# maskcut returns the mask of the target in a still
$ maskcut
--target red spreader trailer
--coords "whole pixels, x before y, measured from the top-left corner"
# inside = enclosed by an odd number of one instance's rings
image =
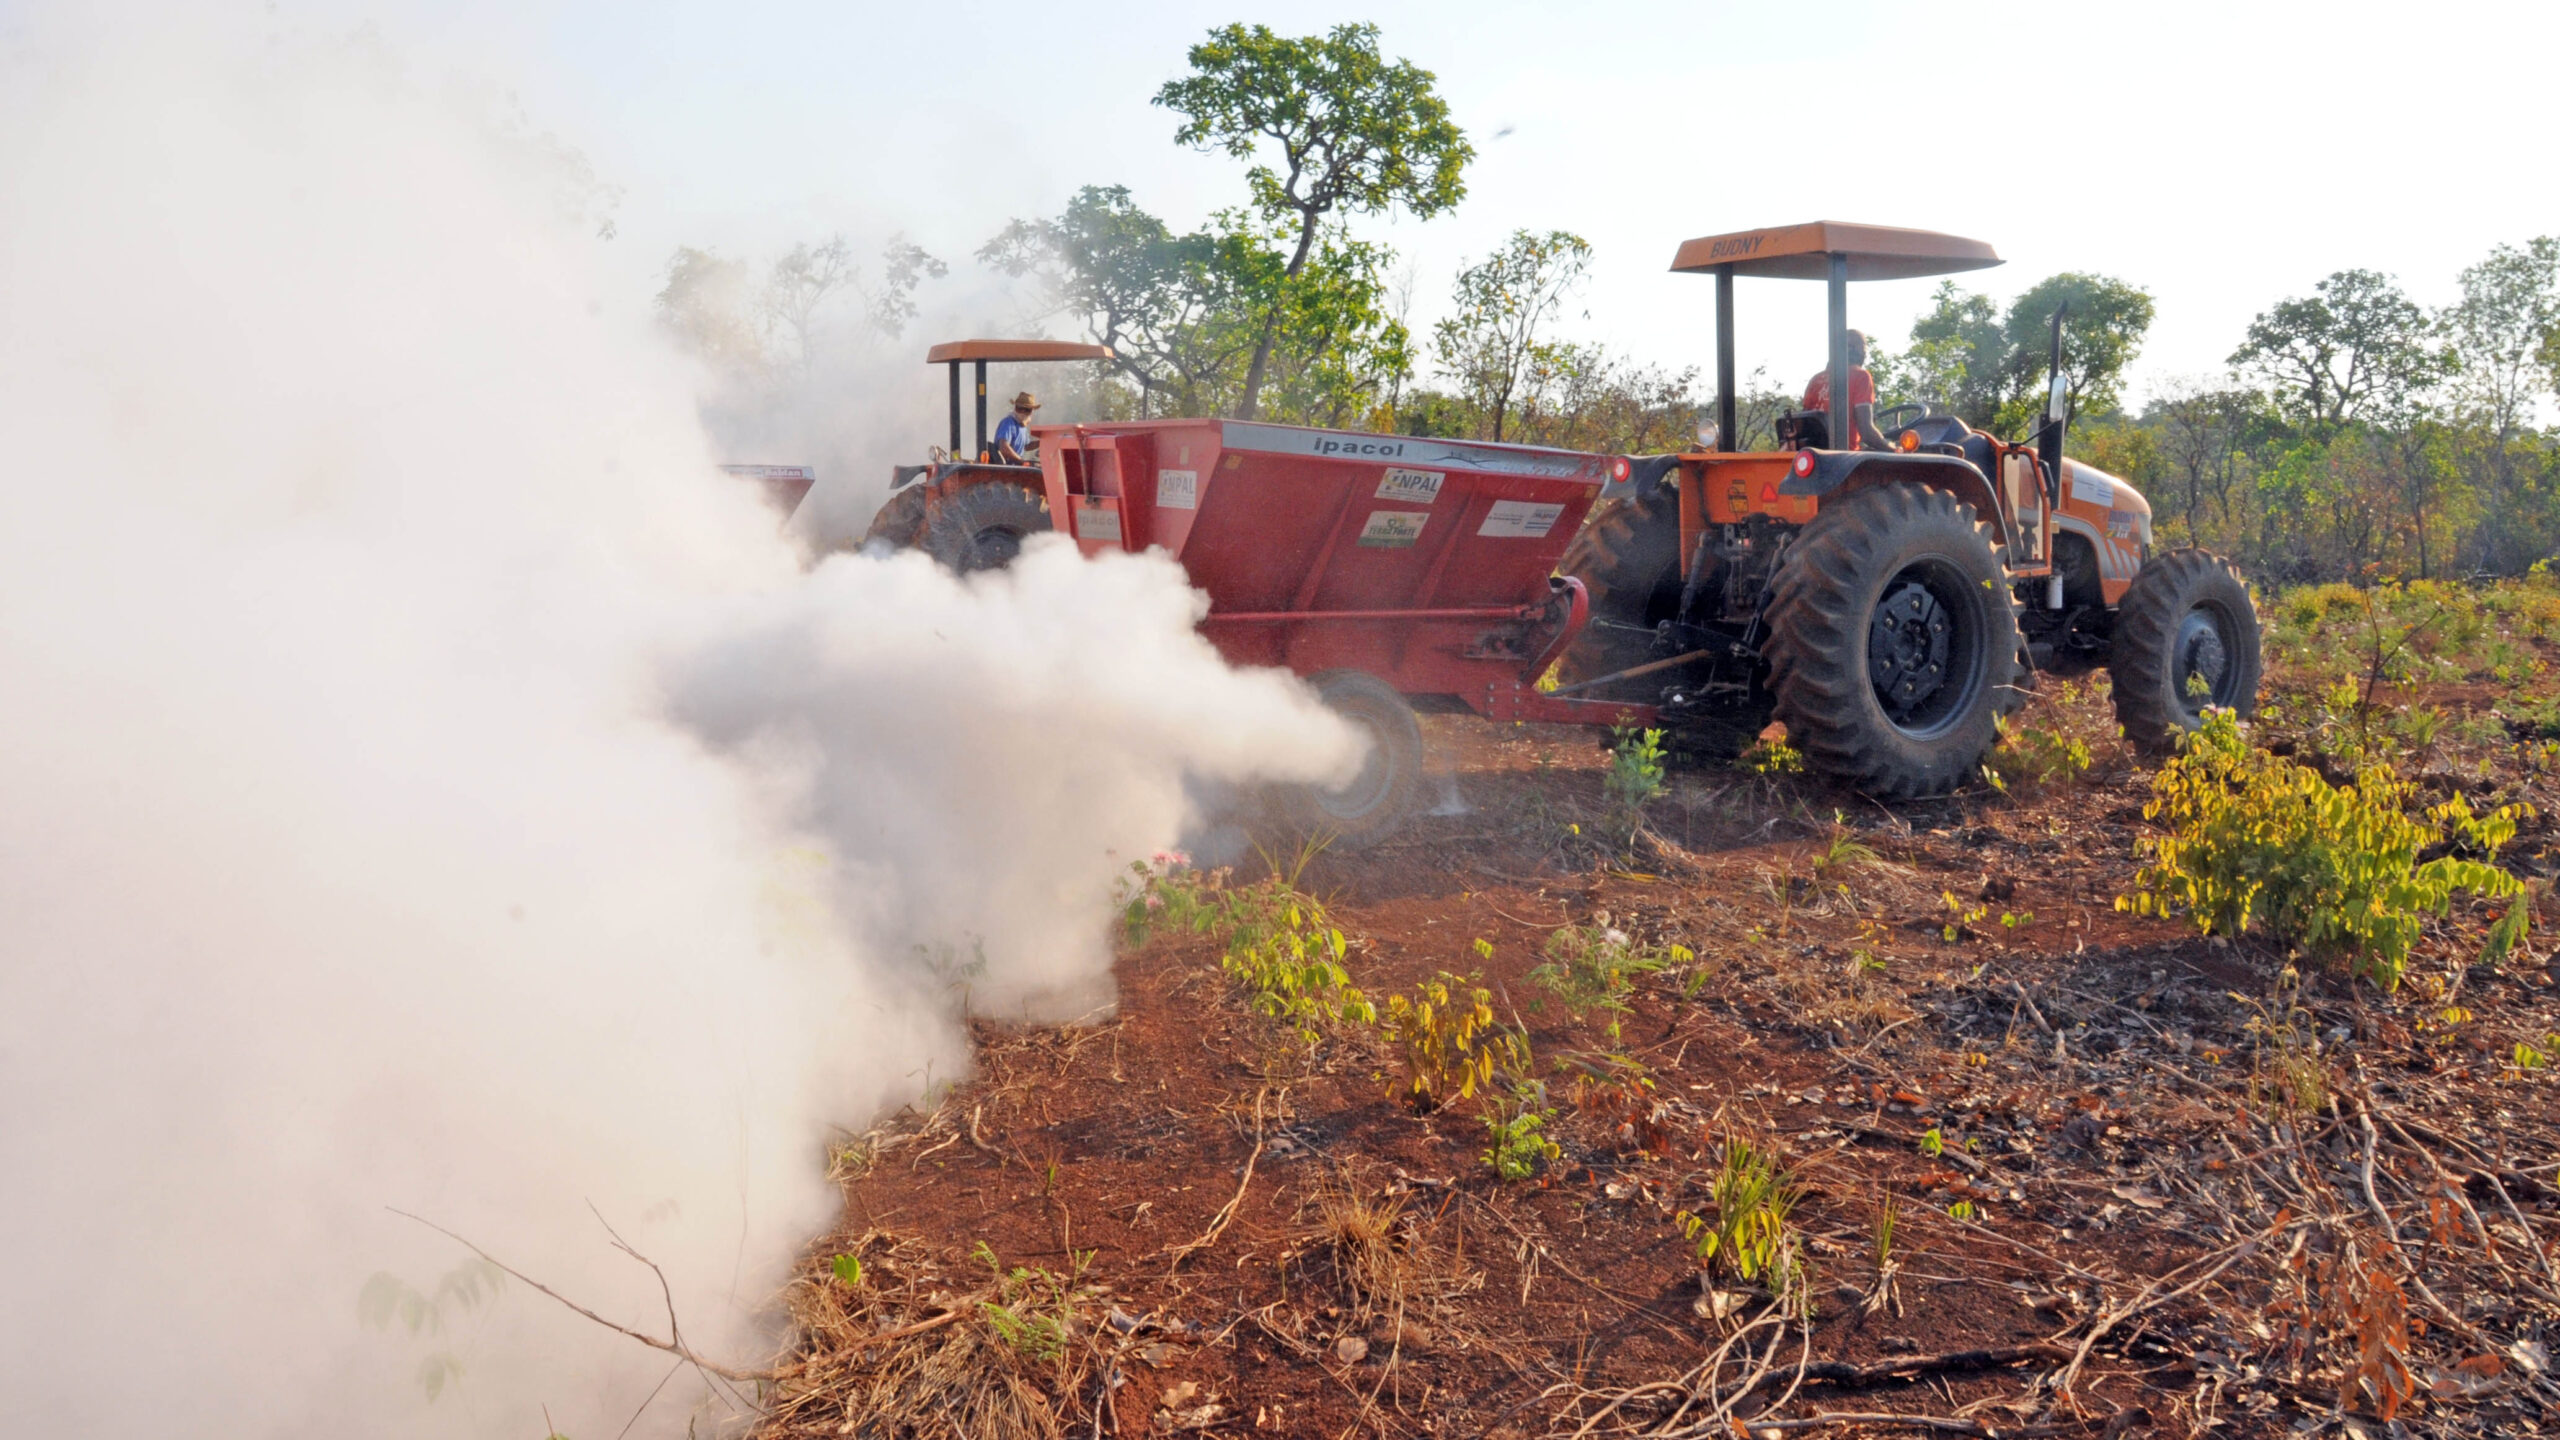
[[[1592,724],[1647,724],[1654,707],[1541,693],[1536,682],[1590,621],[1583,583],[1554,573],[1559,558],[1605,487],[1627,483],[1627,460],[1558,450],[1210,419],[1036,427],[1050,523],[1089,555],[1159,547],[1176,558],[1212,606],[1200,629],[1233,664],[1285,667],[1311,680],[1330,705],[1376,739],[1365,771],[1343,789],[1307,794],[1308,820],[1355,844],[1386,834],[1412,808],[1423,750],[1413,709],[1468,710],[1490,718]]]

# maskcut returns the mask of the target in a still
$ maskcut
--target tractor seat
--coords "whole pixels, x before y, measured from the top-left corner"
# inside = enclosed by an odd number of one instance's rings
[[[1822,410],[1801,410],[1780,415],[1774,425],[1779,449],[1829,449],[1828,415]]]
[[[1981,433],[1968,431],[1960,447],[1962,455],[1986,476],[1993,476],[1995,468],[1995,462],[1993,446],[1989,438]]]

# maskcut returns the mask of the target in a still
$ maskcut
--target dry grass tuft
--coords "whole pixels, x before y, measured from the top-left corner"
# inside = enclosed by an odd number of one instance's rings
[[[1091,1364],[1090,1327],[1077,1323],[1074,1311],[1083,1297],[1069,1278],[992,1265],[985,1254],[967,1261],[933,1254],[921,1244],[874,1232],[840,1255],[813,1255],[785,1296],[800,1338],[796,1353],[778,1369],[778,1383],[760,1434],[766,1437],[860,1436],[867,1440],[1063,1440],[1073,1429]],[[973,1286],[953,1293],[953,1272],[968,1276]]]

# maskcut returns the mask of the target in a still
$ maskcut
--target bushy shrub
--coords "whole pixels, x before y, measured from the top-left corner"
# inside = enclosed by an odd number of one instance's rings
[[[2145,842],[2150,859],[2135,875],[2136,894],[2117,898],[2118,909],[2145,914],[2183,914],[2205,934],[2238,934],[2259,923],[2278,938],[2339,959],[2387,990],[2396,986],[2427,915],[2445,913],[2455,889],[2489,897],[2514,894],[2520,882],[2490,862],[2514,832],[2522,806],[2476,815],[2460,796],[2412,816],[2407,808],[2414,789],[2381,763],[2368,764],[2352,786],[2333,787],[2316,772],[2252,746],[2230,713],[2215,711],[2156,777],[2144,814],[2167,828],[2167,836]],[[2421,862],[2418,856],[2448,841],[2488,858],[2473,859],[2447,854]]]
[[[1531,1062],[1526,1038],[1495,1020],[1490,992],[1475,983],[1475,975],[1462,976],[1444,971],[1437,978],[1416,984],[1410,994],[1390,996],[1381,1026],[1387,1039],[1402,1050],[1406,1075],[1389,1088],[1417,1112],[1427,1112],[1490,1088],[1499,1071],[1525,1072]]]
[[[1620,1036],[1620,1018],[1628,1009],[1627,1000],[1639,976],[1691,961],[1695,957],[1685,946],[1642,946],[1611,925],[1607,912],[1599,912],[1590,926],[1563,926],[1551,934],[1545,949],[1547,960],[1529,971],[1526,979],[1554,995],[1579,1020],[1594,1009],[1608,1013],[1608,1032],[1613,1040]]]

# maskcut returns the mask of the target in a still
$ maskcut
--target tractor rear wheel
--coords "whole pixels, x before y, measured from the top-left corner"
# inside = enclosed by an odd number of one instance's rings
[[[967,486],[931,505],[922,534],[922,547],[937,561],[959,573],[1005,568],[1017,557],[1026,537],[1053,529],[1043,498],[1027,487],[1007,482],[983,482]]]
[[[1825,504],[1787,550],[1773,583],[1765,653],[1777,717],[1816,768],[1878,796],[1901,798],[1945,793],[1970,778],[1997,739],[1996,717],[2014,704],[2019,637],[2010,588],[1994,548],[1994,534],[1969,505],[1942,491],[1899,482]]]
[[[2245,583],[2228,563],[2202,549],[2177,549],[2148,559],[2119,604],[2109,660],[2117,718],[2129,743],[2156,753],[2171,748],[2177,735],[2200,727],[2206,707],[2231,708],[2244,715],[2254,712],[2261,673],[2260,626]]]
[[[1291,814],[1299,829],[1329,836],[1336,847],[1357,850],[1378,842],[1400,828],[1417,807],[1425,748],[1416,715],[1401,695],[1383,681],[1362,671],[1342,669],[1322,672],[1307,678],[1325,704],[1367,736],[1371,743],[1358,773],[1340,787],[1300,786],[1289,792]]]
[[[1677,490],[1667,486],[1648,486],[1631,498],[1603,502],[1570,543],[1557,565],[1558,573],[1582,580],[1590,600],[1591,622],[1558,663],[1557,674],[1562,684],[1597,678],[1639,665],[1652,658],[1654,627],[1677,610],[1681,584]],[[1596,689],[1589,698],[1643,702],[1655,699],[1660,685],[1642,678]]]

